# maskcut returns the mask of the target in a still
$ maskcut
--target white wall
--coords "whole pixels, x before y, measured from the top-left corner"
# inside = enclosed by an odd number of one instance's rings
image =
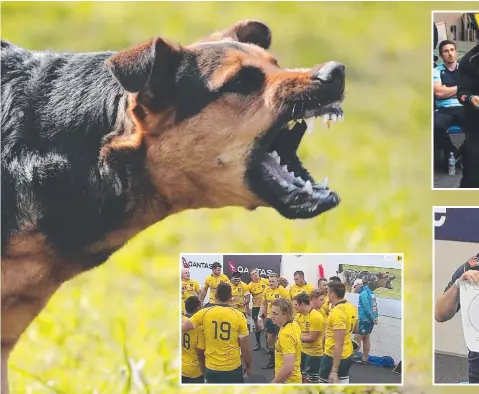
[[[452,276],[458,267],[463,264],[470,258],[478,253],[478,244],[452,241],[436,240],[435,245],[434,278],[434,299],[437,300],[443,293]],[[467,355],[468,351],[465,343],[462,325],[462,318],[459,311],[450,321],[442,323],[435,322],[435,350],[440,352],[458,355]]]

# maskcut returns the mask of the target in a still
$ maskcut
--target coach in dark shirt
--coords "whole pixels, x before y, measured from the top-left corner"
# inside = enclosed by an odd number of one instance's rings
[[[479,188],[479,43],[462,58],[459,64],[459,74],[457,90],[457,98],[464,107],[464,115],[465,147],[463,161],[463,175],[460,186],[462,188]]]
[[[458,281],[471,281],[476,284],[479,284],[479,253],[462,265],[455,271],[450,282],[446,288],[443,295],[437,300],[435,307],[435,319],[439,322],[445,322],[451,319],[460,309],[460,295]],[[479,384],[479,353],[475,352],[469,351],[469,383]]]

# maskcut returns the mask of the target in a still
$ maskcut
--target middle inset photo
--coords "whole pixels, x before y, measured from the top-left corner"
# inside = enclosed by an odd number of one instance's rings
[[[392,384],[402,384],[403,333],[402,276],[403,254],[182,254],[180,258],[181,280],[179,295],[181,299],[181,327],[180,334],[181,384]]]

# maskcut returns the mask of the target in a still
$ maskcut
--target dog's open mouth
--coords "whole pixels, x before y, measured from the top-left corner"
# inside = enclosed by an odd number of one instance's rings
[[[321,117],[322,122],[330,127],[331,123],[343,120],[343,111],[340,105],[340,101],[335,101],[323,106],[319,105],[312,109],[299,110],[295,114],[295,108],[289,112],[290,116],[272,128],[262,139],[254,151],[247,175],[254,192],[284,216],[288,218],[310,218],[335,207],[340,202],[337,194],[329,190],[327,177],[318,183],[304,167],[297,154],[297,150],[306,131],[311,132],[316,118]]]

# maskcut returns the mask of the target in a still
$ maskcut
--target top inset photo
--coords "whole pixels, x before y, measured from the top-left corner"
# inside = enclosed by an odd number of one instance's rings
[[[433,189],[479,189],[479,11],[473,12],[433,12],[433,148]]]

